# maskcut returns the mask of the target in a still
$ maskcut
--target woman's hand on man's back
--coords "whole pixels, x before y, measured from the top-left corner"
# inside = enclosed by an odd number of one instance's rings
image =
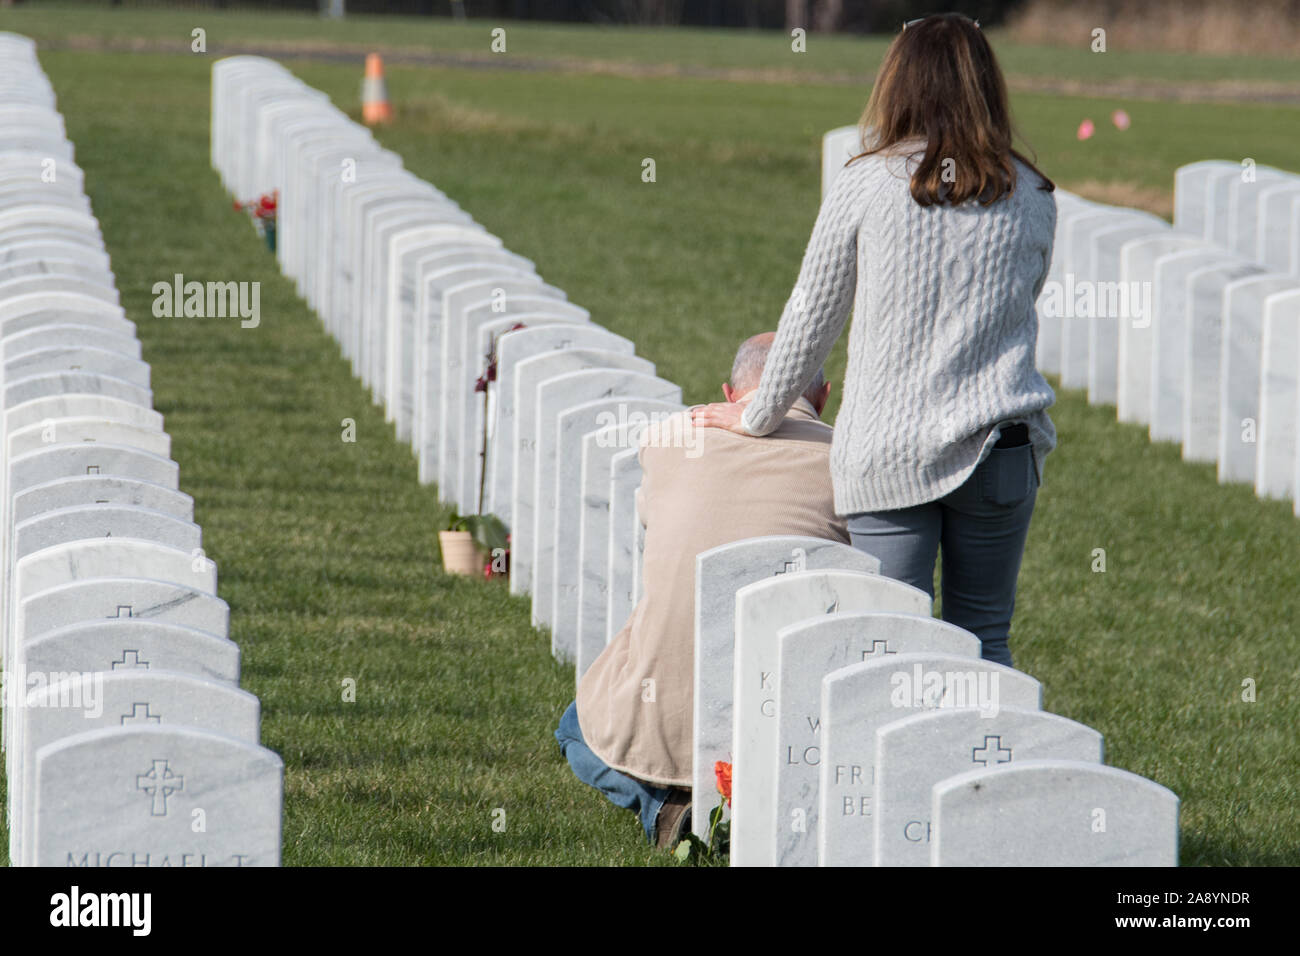
[[[745,435],[750,433],[741,425],[741,419],[748,400],[736,402],[721,402],[691,407],[691,415],[693,424],[698,427],[715,427]]]

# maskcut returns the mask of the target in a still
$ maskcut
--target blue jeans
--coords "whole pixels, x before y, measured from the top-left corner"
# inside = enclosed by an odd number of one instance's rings
[[[555,732],[561,751],[579,780],[600,791],[615,805],[636,812],[647,838],[651,843],[655,843],[655,826],[660,809],[670,793],[669,788],[659,788],[625,774],[608,766],[587,746],[580,728],[575,701],[566,709]]]
[[[1008,641],[1020,566],[1039,482],[1031,443],[1015,447],[993,449],[964,484],[937,501],[903,509],[850,515],[847,524],[853,546],[881,559],[881,573],[933,594],[937,552],[942,548],[942,618],[971,632],[982,641],[982,658],[1012,667]]]

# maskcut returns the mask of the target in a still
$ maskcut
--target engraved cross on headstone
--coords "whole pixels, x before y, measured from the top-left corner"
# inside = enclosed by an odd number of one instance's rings
[[[987,766],[1010,762],[1012,758],[1012,750],[1002,746],[1000,735],[990,736],[986,735],[982,746],[972,749],[972,761]]]
[[[117,605],[116,613],[108,616],[110,619],[127,617],[128,618],[132,617],[133,605]],[[125,611],[125,616],[122,612]]]
[[[141,659],[138,651],[124,649],[122,659],[111,663],[111,670],[124,669],[148,669],[150,665],[149,661]]]
[[[887,640],[873,640],[871,648],[862,652],[862,659],[866,660],[872,657],[898,653],[889,649]]]
[[[168,766],[168,761],[154,759],[148,773],[137,775],[137,790],[145,792],[152,798],[151,809],[151,816],[165,816],[167,812],[166,799],[173,793],[183,789],[184,777],[172,774]]]
[[[121,715],[120,723],[125,726],[152,723],[157,724],[161,723],[161,716],[151,714],[149,704],[136,702],[132,704],[132,710],[130,714]]]
[[[787,573],[803,571],[806,567],[806,553],[804,549],[800,548],[793,548],[791,554],[792,560],[785,562],[782,570],[775,573],[779,575]]]

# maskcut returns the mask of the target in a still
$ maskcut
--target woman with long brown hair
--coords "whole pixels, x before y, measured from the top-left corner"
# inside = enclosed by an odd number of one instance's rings
[[[909,21],[886,53],[862,120],[863,150],[840,172],[822,204],[793,293],[784,310],[759,388],[751,402],[700,406],[692,411],[697,425],[722,427],[757,437],[771,433],[823,364],[852,312],[847,373],[830,456],[837,512],[847,516],[853,544],[881,559],[881,572],[932,593],[936,558],[942,547],[943,618],[979,636],[985,659],[1011,664],[1008,641],[1019,569],[1045,457],[1055,446],[1055,430],[1046,412],[1055,395],[1034,366],[1037,326],[1035,303],[1048,271],[1056,216],[1053,184],[1015,149],[1005,82],[992,50],[976,22],[956,13]]]

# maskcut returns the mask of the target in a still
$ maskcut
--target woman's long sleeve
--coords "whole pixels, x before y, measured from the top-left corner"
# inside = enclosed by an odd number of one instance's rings
[[[857,234],[864,212],[864,182],[852,165],[840,173],[822,205],[803,258],[797,284],[784,308],[757,392],[747,406],[740,422],[750,435],[764,435],[778,428],[786,413],[825,362],[852,311],[857,279]]]

